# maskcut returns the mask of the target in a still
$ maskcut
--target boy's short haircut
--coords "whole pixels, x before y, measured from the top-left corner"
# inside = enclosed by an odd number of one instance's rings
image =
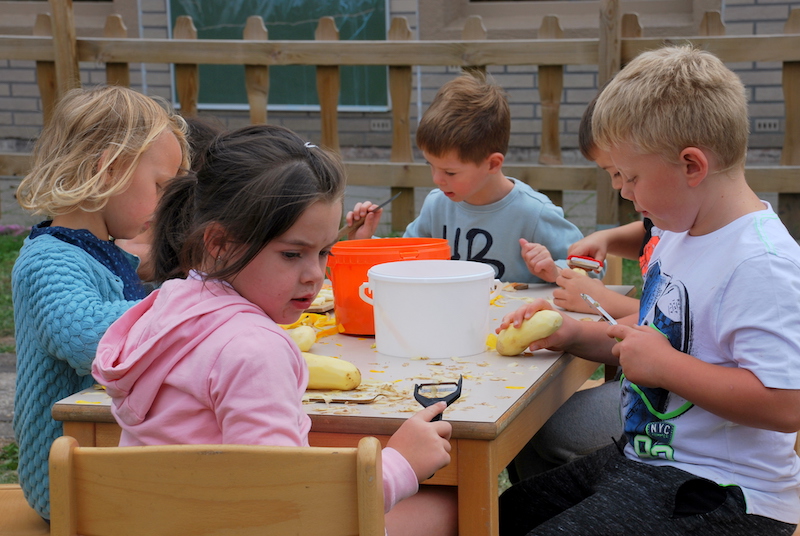
[[[619,72],[598,97],[592,120],[592,131],[596,145],[605,150],[623,143],[631,143],[644,154],[658,154],[668,162],[676,163],[680,152],[687,147],[696,147],[708,150],[715,156],[718,171],[726,171],[744,166],[746,156],[749,127],[745,89],[740,79],[713,54],[687,46],[670,46],[640,54]]]
[[[505,155],[508,150],[510,135],[510,112],[506,94],[502,88],[483,77],[479,78],[470,74],[465,74],[446,83],[439,90],[430,106],[423,115],[416,133],[416,142],[418,147],[429,154],[439,157],[453,150],[457,151],[459,160],[463,162],[481,163],[491,154],[496,152]]]
[[[581,118],[578,131],[578,141],[580,151],[584,158],[591,161],[594,161],[593,153],[596,147],[592,131],[592,121],[593,113],[597,99],[596,95],[588,104]]]

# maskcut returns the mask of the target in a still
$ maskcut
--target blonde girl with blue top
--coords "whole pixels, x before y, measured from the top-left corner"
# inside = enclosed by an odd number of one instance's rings
[[[12,271],[12,288],[17,344],[17,375],[13,425],[20,453],[18,475],[28,503],[44,518],[49,520],[48,457],[51,442],[62,433],[62,424],[51,418],[51,406],[58,400],[92,385],[91,368],[98,342],[112,322],[146,295],[136,271],[140,259],[115,246],[114,239],[131,239],[148,229],[161,191],[168,181],[189,167],[184,120],[153,99],[121,86],[72,90],[59,101],[51,123],[43,131],[36,144],[32,169],[20,184],[17,194],[21,207],[48,218],[31,229]]]

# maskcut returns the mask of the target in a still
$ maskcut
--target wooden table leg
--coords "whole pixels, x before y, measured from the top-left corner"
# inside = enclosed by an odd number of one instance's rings
[[[499,532],[498,499],[498,475],[488,469],[495,466],[494,451],[491,441],[458,439],[458,486],[459,490],[458,505],[459,532],[460,536],[498,536]]]
[[[72,421],[63,423],[63,435],[74,437],[78,442],[79,446],[86,447],[92,447],[96,446],[95,429],[95,423],[91,422]]]

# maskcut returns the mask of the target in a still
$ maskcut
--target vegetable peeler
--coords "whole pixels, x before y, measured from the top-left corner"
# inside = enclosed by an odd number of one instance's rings
[[[579,294],[585,302],[589,304],[589,306],[602,316],[605,321],[612,325],[617,325],[617,321],[608,313],[607,313],[599,303],[590,296],[584,293]]]
[[[608,313],[602,307],[599,303],[588,295],[581,292],[581,297],[597,312],[598,312],[605,321],[612,325],[616,325],[619,323]],[[648,325],[663,335],[668,338],[666,334],[654,324],[650,323],[646,325]],[[614,339],[620,342],[619,337]]]
[[[427,407],[441,401],[445,401],[448,407],[460,397],[462,389],[462,382],[463,376],[460,376],[458,382],[427,383],[423,384],[415,384],[414,397],[422,406]],[[432,421],[441,420],[442,414],[440,413],[433,418]]]
[[[591,257],[582,256],[574,255],[570,255],[566,258],[568,266],[573,267],[578,267],[583,269],[587,271],[591,271],[598,270],[603,266],[603,263]]]

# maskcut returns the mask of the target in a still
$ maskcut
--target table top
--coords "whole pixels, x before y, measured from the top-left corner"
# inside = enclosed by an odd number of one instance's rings
[[[335,356],[350,361],[358,367],[362,375],[362,384],[356,392],[309,392],[327,399],[343,395],[376,399],[370,403],[304,402],[305,409],[312,419],[312,430],[316,432],[341,432],[344,428],[355,433],[365,430],[375,433],[392,433],[403,421],[422,407],[413,397],[415,384],[458,381],[463,376],[462,395],[444,412],[444,418],[453,424],[453,437],[491,438],[499,434],[505,421],[520,408],[520,403],[534,396],[539,388],[573,357],[546,350],[509,357],[502,356],[492,349],[472,356],[437,359],[392,357],[377,352],[374,338],[336,334],[319,339],[310,350],[314,354]],[[506,314],[536,298],[551,298],[554,285],[538,284],[523,290],[502,289],[490,308],[490,333],[494,331]],[[109,415],[110,398],[101,390],[88,389],[57,402],[52,415],[58,420],[72,420],[64,412],[78,405],[87,418],[74,420],[90,420],[89,416]],[[599,316],[559,310],[575,318],[598,321]],[[610,286],[623,295],[631,290],[631,286]]]

